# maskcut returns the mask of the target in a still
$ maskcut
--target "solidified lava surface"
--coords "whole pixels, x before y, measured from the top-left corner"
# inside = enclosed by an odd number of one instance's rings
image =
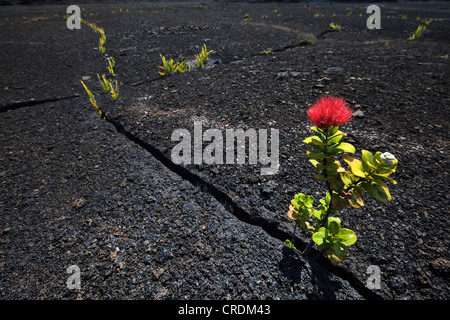
[[[381,29],[368,30],[366,4],[346,3],[159,3],[119,2],[112,4],[80,3],[82,18],[105,29],[107,55],[115,58],[120,95],[116,101],[101,93],[96,74],[106,73],[107,62],[97,48],[99,35],[82,23],[81,30],[68,30],[64,17],[67,6],[54,4],[4,6],[0,14],[0,119],[1,123],[0,166],[0,298],[5,299],[223,299],[449,299],[448,174],[450,7],[446,2],[414,3],[381,3]],[[325,95],[344,97],[355,113],[355,118],[341,127],[360,158],[361,150],[391,152],[400,161],[389,187],[393,200],[385,206],[366,196],[364,208],[343,210],[339,215],[343,225],[355,231],[359,240],[349,248],[348,258],[337,267],[331,267],[324,258],[308,262],[284,244],[283,236],[294,235],[294,223],[286,216],[291,198],[299,191],[321,199],[325,192],[306,156],[307,146],[301,141],[312,134],[306,111],[318,98]],[[279,169],[275,175],[261,175],[262,164],[189,164],[170,167],[171,151],[178,142],[170,140],[173,132],[179,128],[194,134],[194,123],[202,123],[202,130],[217,129],[225,135],[226,129],[279,129]],[[158,73],[162,55],[180,61],[194,59],[204,44],[213,51],[205,68],[163,77]],[[81,268],[81,289],[68,289],[66,268],[74,264]],[[81,79],[91,88],[108,120],[100,120],[80,83]],[[380,289],[366,288],[370,265],[381,268]],[[432,19],[423,35],[418,40],[407,40],[423,20]],[[309,241],[308,235],[296,230],[299,248]],[[314,39],[315,45],[299,46],[300,39]],[[331,21],[342,25],[341,31],[330,31]]]

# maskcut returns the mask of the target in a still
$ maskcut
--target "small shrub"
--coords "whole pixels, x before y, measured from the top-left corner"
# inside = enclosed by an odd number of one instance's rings
[[[419,25],[415,32],[407,39],[410,40],[415,40],[421,37],[425,30],[426,30],[426,26],[424,25]]]
[[[202,68],[204,67],[204,63],[208,60],[208,57],[211,52],[213,52],[213,50],[207,51],[206,45],[204,44],[202,49],[200,53],[197,55],[195,55],[196,60],[196,64],[198,68]]]
[[[318,207],[314,207],[315,197],[301,193],[296,194],[291,201],[287,215],[302,229],[311,234],[311,240],[301,255],[306,256],[315,243],[334,266],[347,258],[347,251],[350,246],[356,243],[357,239],[356,233],[350,229],[341,227],[340,212],[350,206],[354,208],[360,208],[364,206],[363,198],[366,192],[376,200],[386,204],[393,200],[384,179],[395,185],[395,181],[388,176],[396,171],[398,160],[389,152],[377,152],[373,154],[367,150],[361,150],[361,160],[354,158],[347,153],[354,154],[356,150],[352,144],[340,141],[346,134],[339,130],[339,126],[349,121],[354,117],[352,111],[344,99],[335,97],[321,97],[312,107],[307,110],[307,117],[314,125],[311,129],[315,134],[302,141],[313,149],[306,152],[309,161],[319,173],[313,176],[318,180],[326,183],[327,191],[324,198],[320,199]],[[341,162],[336,159],[342,155],[343,160],[351,170],[341,166]],[[284,241],[289,247],[294,248],[292,241]]]
[[[184,73],[187,70],[189,70],[189,66],[188,68],[186,60],[180,63],[177,60],[176,62],[172,59],[168,60],[163,56],[160,53],[160,56],[162,60],[163,66],[158,66],[164,71],[160,72],[162,71],[159,72],[162,76],[169,75],[176,72]]]
[[[298,46],[302,46],[315,45],[315,41],[310,39],[301,39],[298,44],[300,45]]]
[[[101,85],[102,89],[102,92],[105,93],[109,92],[111,89],[111,82],[110,80],[106,78],[105,74],[101,74],[103,75],[101,77],[98,73],[97,76]]]
[[[331,29],[337,31],[341,31],[341,26],[340,24],[336,24],[333,22],[331,22],[329,26]]]

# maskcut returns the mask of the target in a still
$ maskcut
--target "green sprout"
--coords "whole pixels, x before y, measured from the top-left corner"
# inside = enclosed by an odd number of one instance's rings
[[[178,66],[177,70],[178,72],[183,73],[187,71],[190,71],[190,65],[187,65],[187,60],[185,60],[183,61],[179,63],[178,62]]]
[[[331,29],[337,31],[341,31],[341,26],[340,24],[336,24],[333,22],[331,22],[329,26]]]
[[[111,82],[110,85],[110,90],[112,98],[117,99],[119,95],[119,87],[118,82],[119,81],[115,80],[115,87],[114,87]]]
[[[431,18],[424,18],[426,19],[422,19],[421,22],[424,23],[425,23],[425,25],[431,24],[430,23],[434,20]]]
[[[81,82],[89,97],[91,103],[98,112],[101,119],[104,120],[106,119],[105,115],[102,110],[98,107],[97,102],[94,95],[93,94],[84,83],[82,80]]]
[[[213,50],[207,51],[206,45],[204,44],[201,51],[198,55],[195,55],[196,60],[196,64],[198,68],[203,68],[204,66],[205,61],[207,61],[210,53],[214,51]]]
[[[101,85],[102,89],[102,93],[110,92],[113,99],[118,99],[119,95],[119,85],[117,79],[114,84],[114,86],[112,80],[108,78],[105,74],[97,74],[97,77]],[[99,28],[93,23],[91,23],[85,20],[81,19],[81,22],[89,26],[91,29],[100,34],[99,43],[99,49],[102,54],[106,54],[106,49],[104,45],[106,41],[106,36],[103,28]],[[94,95],[88,88],[82,80],[81,82],[87,93],[89,97],[92,104],[98,112],[101,119],[105,120],[105,115],[98,105]],[[115,76],[115,59],[112,57],[107,57],[108,65],[108,70],[111,76]]]
[[[178,62],[174,62],[174,59],[166,60],[166,58],[160,54],[162,60],[163,66],[160,66],[158,67],[165,71],[161,72],[161,70],[159,73],[164,76],[165,75],[169,75],[177,70],[178,66]]]
[[[315,41],[310,39],[303,39],[299,40],[299,46],[315,45]]]
[[[103,93],[107,93],[107,92],[111,91],[111,80],[107,79],[104,73],[101,77],[98,73],[97,76],[100,82],[102,87],[102,91]]]
[[[110,74],[114,76],[115,74],[115,59],[112,57],[108,57],[107,59],[109,66],[108,65],[108,70],[110,73]]]
[[[163,75],[163,76],[172,74],[173,73],[178,72],[183,73],[187,71],[185,70],[190,70],[190,67],[187,66],[187,64],[186,60],[180,63],[177,60],[176,62],[172,59],[168,60],[163,56],[160,53],[160,56],[162,60],[163,66],[159,66],[163,71],[161,72],[160,70],[159,74]]]
[[[285,242],[285,244],[289,246],[290,248],[295,249],[296,249],[296,248],[292,242],[288,239],[286,239]]]
[[[421,37],[423,33],[426,29],[426,26],[424,25],[419,25],[415,32],[407,39],[410,40],[415,40]]]
[[[106,43],[106,39],[102,37],[100,37],[99,40],[99,47],[98,45],[99,50],[102,54],[106,54],[106,48],[104,46],[105,41]]]
[[[104,45],[106,41],[106,36],[103,28],[101,28],[97,27],[94,23],[91,23],[83,19],[80,19],[81,22],[87,25],[93,30],[97,33],[100,33],[99,44],[98,49],[99,47],[99,51],[103,54],[106,54],[106,50],[104,46]]]

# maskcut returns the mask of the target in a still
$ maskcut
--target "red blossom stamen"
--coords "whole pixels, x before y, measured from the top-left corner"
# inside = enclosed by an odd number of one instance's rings
[[[332,126],[338,126],[351,120],[353,116],[352,111],[346,102],[342,98],[332,97],[321,97],[312,107],[308,109],[307,113],[309,120],[313,123],[319,128],[328,128]]]

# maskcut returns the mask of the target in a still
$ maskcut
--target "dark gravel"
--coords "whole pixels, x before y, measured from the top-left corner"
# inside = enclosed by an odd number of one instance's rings
[[[96,74],[105,72],[105,63],[97,49],[98,35],[84,25],[81,30],[67,31],[63,18],[65,6],[6,7],[1,16],[1,140],[2,215],[0,290],[2,299],[38,298],[43,299],[106,298],[129,299],[352,299],[378,297],[386,299],[449,299],[447,148],[448,144],[449,6],[440,2],[431,4],[398,3],[382,5],[382,30],[367,30],[365,8],[352,4],[244,4],[162,5],[135,4],[83,5],[82,17],[106,29],[108,53],[116,58],[121,97],[115,103],[99,96],[100,104],[116,127],[99,119],[78,82],[83,76],[92,89],[97,85]],[[345,138],[359,150],[390,151],[400,160],[394,179],[399,183],[390,188],[394,201],[385,206],[366,198],[364,209],[348,209],[342,213],[343,223],[357,233],[358,242],[350,248],[348,260],[333,269],[322,259],[308,263],[283,244],[283,236],[292,234],[293,226],[286,214],[290,200],[299,191],[321,198],[323,191],[313,176],[302,140],[311,134],[305,111],[321,95],[343,96],[360,115],[342,128],[349,135]],[[171,172],[159,162],[168,160],[175,142],[169,140],[174,129],[184,128],[193,133],[193,121],[202,121],[203,129],[275,128],[280,130],[280,170],[275,176],[260,176],[260,165],[189,165],[185,167],[195,176]],[[192,59],[204,43],[214,51],[207,69],[165,77],[158,76],[159,54],[178,59]],[[66,288],[66,267],[76,263],[82,272],[82,289],[73,291]],[[364,286],[370,264],[381,267],[381,288],[368,293]],[[435,19],[420,40],[406,41],[419,24],[417,17]],[[29,105],[36,101],[77,95],[81,98]],[[327,32],[330,21],[342,24],[342,32]],[[302,37],[317,40],[314,46],[297,46]],[[146,149],[162,151],[157,161]],[[299,233],[298,247],[309,240]],[[120,126],[128,136],[116,132]]]

